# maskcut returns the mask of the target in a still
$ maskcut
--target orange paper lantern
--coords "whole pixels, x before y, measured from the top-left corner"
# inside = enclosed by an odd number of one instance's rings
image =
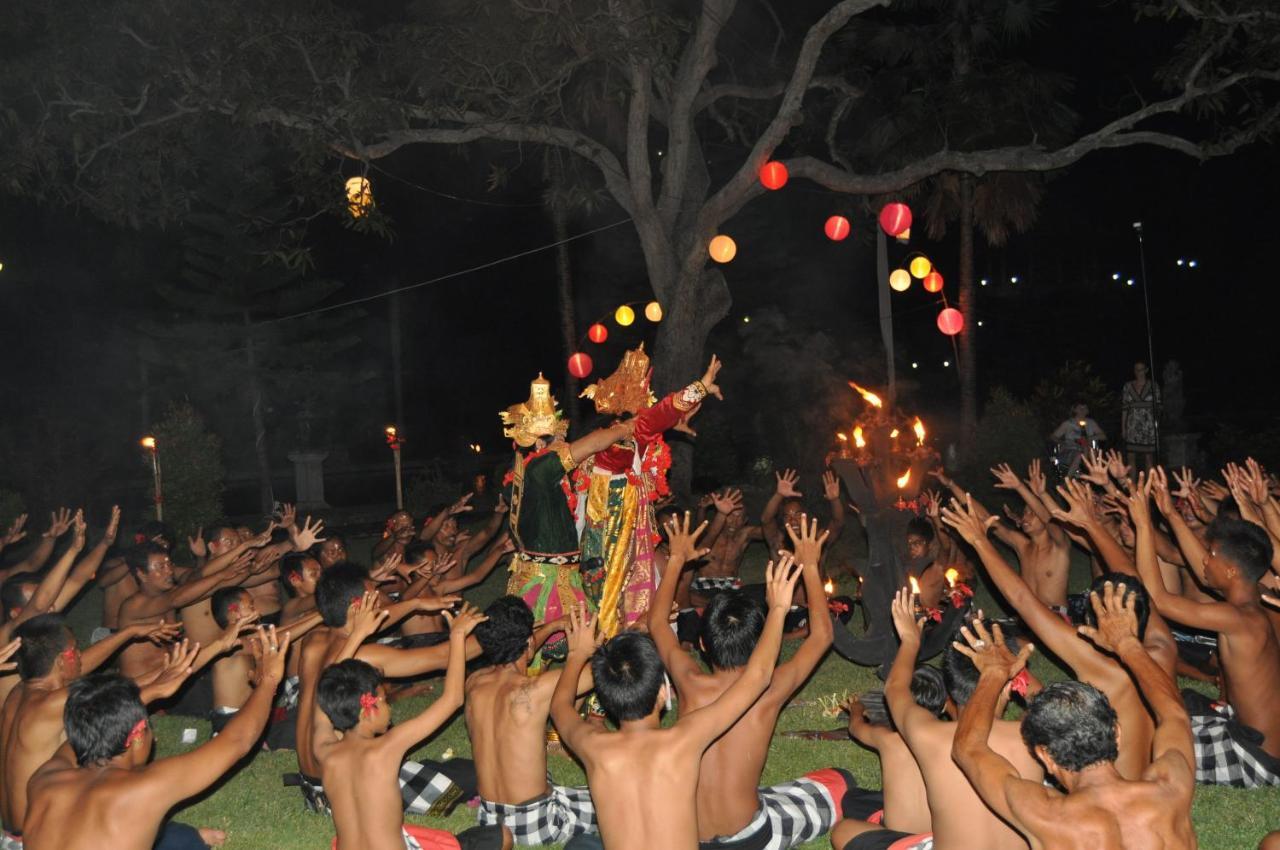
[[[585,353],[580,352],[572,354],[568,361],[568,370],[573,377],[580,379],[587,377],[591,373],[593,366],[592,359]]]
[[[608,330],[606,326],[600,323],[596,323],[590,326],[587,334],[590,341],[597,344],[602,344],[608,339]]]
[[[737,252],[736,244],[732,238],[726,235],[721,234],[714,237],[710,242],[708,248],[709,254],[712,259],[719,263],[727,263],[733,260]]]
[[[645,317],[650,321],[656,323],[661,321],[663,317],[663,312],[660,304],[656,301],[652,301],[647,304],[644,310]]]
[[[943,288],[944,283],[943,276],[935,270],[929,273],[923,278],[922,285],[927,292],[934,293],[940,292]]]
[[[787,183],[789,175],[786,167],[782,162],[770,161],[763,165],[759,173],[760,182],[766,189],[773,190],[781,189]]]
[[[942,333],[949,336],[954,336],[960,333],[964,327],[964,316],[960,311],[954,308],[948,307],[940,312],[937,319],[937,326]]]
[[[897,237],[910,229],[912,221],[912,215],[908,206],[902,203],[894,202],[884,206],[879,215],[879,223],[882,229],[890,236]]]
[[[833,241],[841,241],[848,237],[851,231],[851,226],[849,220],[845,217],[841,215],[835,215],[828,218],[824,226],[824,230],[827,237]]]

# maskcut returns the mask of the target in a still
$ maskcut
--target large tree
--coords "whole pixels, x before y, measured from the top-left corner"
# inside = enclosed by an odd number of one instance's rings
[[[859,82],[856,42],[840,57],[823,57],[829,41],[856,17],[880,15],[894,0],[852,0],[788,10],[788,22],[810,15],[799,29],[780,22],[773,45],[757,46],[732,27],[771,7],[728,0],[495,0],[481,4],[456,0],[386,4],[360,18],[319,0],[274,3],[115,0],[79,7],[20,0],[0,26],[12,54],[2,63],[6,106],[3,156],[8,189],[70,200],[124,221],[182,214],[181,177],[194,165],[180,155],[207,119],[272,128],[297,149],[302,191],[329,194],[338,212],[332,156],[372,162],[408,147],[493,142],[556,147],[586,162],[635,228],[655,297],[665,308],[655,352],[656,384],[667,390],[698,370],[707,336],[732,303],[724,278],[707,258],[707,240],[763,191],[756,174],[764,161],[782,154],[792,175],[836,191],[871,196],[894,193],[939,173],[1043,172],[1060,169],[1095,151],[1139,145],[1156,145],[1199,158],[1223,154],[1273,132],[1279,112],[1272,88],[1280,77],[1280,16],[1266,0],[1140,0],[1135,7],[1172,47],[1155,65],[1141,68],[1132,100],[1110,107],[1106,119],[1055,146],[1031,136],[992,148],[958,147],[953,139],[891,168],[855,168],[839,153],[840,139],[864,129],[844,122],[866,91]],[[725,136],[737,144],[735,155],[711,154],[707,140]],[[1074,4],[1062,14],[1091,14],[1090,4]],[[804,124],[824,132],[792,133]]]

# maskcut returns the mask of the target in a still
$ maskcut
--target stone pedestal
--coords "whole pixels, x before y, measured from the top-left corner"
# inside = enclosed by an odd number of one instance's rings
[[[1197,444],[1200,434],[1196,433],[1161,434],[1161,447],[1166,466],[1175,469],[1183,466],[1192,467],[1197,466],[1198,456]]]
[[[298,451],[289,453],[288,458],[294,464],[297,506],[298,510],[314,510],[328,508],[324,494],[323,462],[328,456],[328,452],[306,451]]]

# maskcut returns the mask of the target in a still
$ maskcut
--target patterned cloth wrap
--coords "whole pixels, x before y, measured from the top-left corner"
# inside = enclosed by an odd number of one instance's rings
[[[7,831],[0,832],[0,850],[23,850],[24,845],[23,838]]]
[[[700,576],[693,579],[690,585],[690,590],[701,595],[710,596],[720,592],[740,590],[743,585],[742,580],[736,576],[722,577]]]
[[[440,765],[432,762],[405,761],[401,766],[398,778],[405,812],[422,815],[429,814],[444,814],[460,801],[467,792],[440,769]],[[333,815],[320,779],[299,774],[299,786],[309,812]]]
[[[824,769],[807,774],[799,779],[758,790],[761,806],[750,823],[736,834],[699,842],[702,850],[784,850],[815,839],[828,832],[842,816],[842,802],[848,789],[856,786],[847,772],[835,769]]]
[[[481,799],[477,814],[477,823],[484,826],[504,825],[512,834],[515,843],[521,845],[561,844],[577,835],[598,832],[598,827],[594,805],[587,786],[562,786],[549,782],[549,792],[533,800],[519,804],[503,804]]]
[[[1238,722],[1231,706],[1216,707],[1203,695],[1188,689],[1181,692],[1189,714],[1196,762],[1196,781],[1201,784],[1220,785],[1249,788],[1280,785],[1280,760],[1262,750],[1263,736],[1258,730]]]

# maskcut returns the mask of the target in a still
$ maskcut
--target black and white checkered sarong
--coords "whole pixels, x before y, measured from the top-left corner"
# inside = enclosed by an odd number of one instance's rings
[[[1237,721],[1231,708],[1227,705],[1219,711],[1212,707],[1206,698],[1194,691],[1183,690],[1183,698],[1189,712],[1196,763],[1196,781],[1201,784],[1224,785],[1247,788],[1280,785],[1280,760],[1262,750],[1263,735],[1255,729]]]
[[[297,675],[285,678],[281,686],[276,702],[276,706],[289,710],[293,709],[297,707],[300,693],[300,681]]]
[[[829,831],[841,815],[840,801],[834,799],[828,786],[811,777],[814,773],[799,779],[759,790],[761,808],[749,824],[733,836],[721,837],[700,843],[701,850],[721,850],[750,847],[754,850],[786,850],[821,836]]]
[[[529,802],[517,805],[498,803],[481,799],[476,821],[483,826],[505,825],[512,834],[515,843],[522,845],[562,844],[577,835],[598,832],[595,809],[589,790],[584,786],[562,786],[549,782],[550,792]]]
[[[690,590],[704,596],[710,596],[720,592],[734,591],[742,589],[742,582],[740,578],[735,576],[722,577],[704,576],[698,576],[693,579],[690,585]]]
[[[398,778],[406,813],[444,815],[459,801],[474,795],[474,788],[463,788],[449,774],[455,774],[465,765],[465,771],[474,775],[474,767],[466,760],[451,760],[450,770],[447,774],[443,764],[428,761],[424,762],[406,761],[401,765]]]

